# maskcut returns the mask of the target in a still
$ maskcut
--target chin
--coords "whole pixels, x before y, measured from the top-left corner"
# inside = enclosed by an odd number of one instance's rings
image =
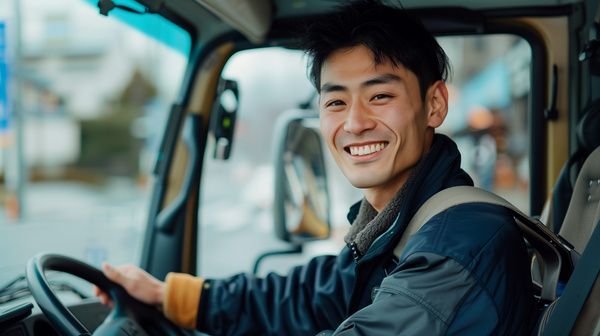
[[[352,185],[357,188],[362,189],[367,189],[371,188],[380,184],[380,178],[378,178],[371,176],[370,177],[364,176],[350,176],[346,175],[347,178]]]

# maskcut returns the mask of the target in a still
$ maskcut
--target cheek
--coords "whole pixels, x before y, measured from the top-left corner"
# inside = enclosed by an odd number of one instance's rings
[[[418,142],[425,129],[424,118],[420,118],[417,112],[396,109],[384,115],[383,114],[379,120],[380,124],[386,128],[388,133],[394,138],[393,145],[396,151],[404,152],[407,146],[410,147],[414,146],[416,141]]]
[[[380,120],[384,123],[392,130],[396,130],[401,136],[405,132],[424,127],[426,120],[424,111],[418,109],[414,109],[412,105],[405,105],[401,106],[395,106],[392,108],[387,109],[380,114],[381,118]]]
[[[407,131],[407,126],[411,124],[411,118],[409,113],[407,113],[405,109],[397,108],[391,108],[381,112],[378,119],[379,123],[383,125],[391,132],[395,134],[400,137],[403,137],[405,132]]]
[[[324,139],[328,145],[332,146],[335,141],[335,134],[337,129],[339,129],[339,122],[334,114],[322,113],[320,117],[320,127],[321,133]]]

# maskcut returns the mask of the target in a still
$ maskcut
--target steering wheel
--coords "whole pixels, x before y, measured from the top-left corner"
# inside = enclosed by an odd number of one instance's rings
[[[149,334],[164,335],[189,335],[191,334],[169,321],[159,310],[152,306],[141,302],[130,296],[123,287],[111,281],[98,269],[88,264],[69,257],[53,254],[39,254],[30,259],[27,265],[26,275],[30,292],[41,309],[50,322],[61,335],[91,335],[87,329],[59,300],[50,287],[45,275],[46,270],[59,271],[70,274],[85,280],[95,285],[109,295],[114,304],[114,308],[104,321],[95,331],[93,335],[145,335]]]

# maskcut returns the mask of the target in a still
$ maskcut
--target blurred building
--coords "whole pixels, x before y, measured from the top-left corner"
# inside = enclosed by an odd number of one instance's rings
[[[79,166],[85,166],[85,159],[96,154],[106,157],[106,153],[82,153],[89,149],[85,142],[94,142],[94,133],[99,133],[110,115],[129,113],[129,118],[122,118],[124,134],[119,134],[118,125],[112,138],[128,136],[133,139],[122,143],[127,144],[138,139],[143,145],[146,134],[140,134],[140,129],[134,136],[129,129],[132,119],[147,117],[144,110],[144,104],[170,101],[176,94],[185,63],[183,56],[136,30],[113,18],[100,16],[90,1],[56,0],[52,1],[20,0],[20,17],[16,17],[14,2],[3,1],[0,7],[0,18],[6,22],[10,31],[14,33],[19,25],[20,49],[16,51],[17,36],[12,35],[10,40],[12,64],[20,64],[19,71],[12,67],[11,78],[14,84],[20,81],[20,105],[23,118],[24,161],[33,178],[61,177]],[[137,102],[123,101],[125,90],[137,84],[152,86],[152,95]],[[0,167],[6,167],[6,162],[0,157]],[[160,106],[166,115],[169,106]],[[137,111],[131,111],[135,103],[139,103]],[[131,164],[137,169],[139,165],[135,160]],[[144,156],[135,152],[129,156]],[[141,133],[151,133],[145,128]],[[118,116],[113,123],[119,123]]]

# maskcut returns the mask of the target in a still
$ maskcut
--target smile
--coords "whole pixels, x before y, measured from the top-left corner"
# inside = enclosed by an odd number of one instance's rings
[[[381,142],[379,143],[375,143],[363,145],[354,145],[346,146],[344,149],[353,156],[364,156],[372,154],[378,152],[382,150],[387,146],[387,142]]]

